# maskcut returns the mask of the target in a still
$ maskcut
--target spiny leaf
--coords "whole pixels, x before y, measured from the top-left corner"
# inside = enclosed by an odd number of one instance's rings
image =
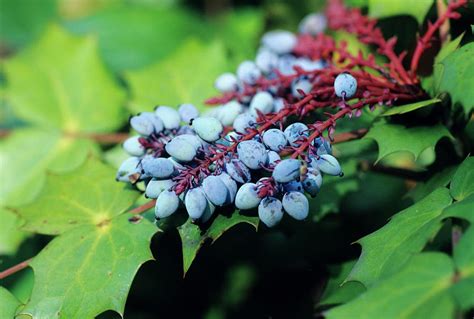
[[[340,264],[342,265],[333,266],[330,268],[331,276],[327,284],[323,294],[319,303],[320,306],[329,305],[341,304],[346,303],[353,299],[362,293],[366,290],[364,286],[360,283],[355,281],[345,282],[344,281],[357,261],[353,260]]]
[[[157,231],[156,227],[144,219],[137,223],[132,223],[128,220],[131,215],[126,214],[98,225],[82,225],[61,235],[48,244],[34,259],[31,264],[35,274],[35,283],[30,300],[20,312],[21,315],[28,315],[34,318],[92,318],[107,310],[113,310],[123,316],[126,298],[134,277],[140,266],[145,262],[153,258],[149,246],[151,237]]]
[[[19,229],[22,223],[21,219],[11,211],[4,208],[0,206],[0,221],[1,219],[0,228],[0,255],[9,255],[14,254],[21,243],[27,236],[27,233],[20,230]]]
[[[245,216],[235,212],[230,217],[218,215],[207,230],[203,231],[196,225],[192,224],[190,220],[189,220],[178,228],[182,243],[183,257],[183,262],[184,274],[186,274],[202,245],[208,240],[213,242],[223,235],[226,231],[240,223],[245,223],[257,228],[258,224],[258,217],[253,217]]]
[[[375,18],[384,18],[393,16],[398,15],[409,15],[416,19],[420,25],[423,23],[425,17],[433,3],[433,0],[418,0],[404,1],[382,0],[368,0],[369,15]]]
[[[227,69],[227,65],[224,48],[222,44],[218,42],[205,45],[192,38],[185,43],[170,57],[146,68],[141,70],[126,73],[126,79],[130,86],[132,94],[132,101],[130,107],[132,111],[137,112],[150,109],[157,105],[166,105],[175,106],[182,103],[194,103],[198,108],[202,109],[203,101],[214,93],[213,84],[216,77]]]
[[[463,199],[474,192],[474,157],[467,157],[459,167],[453,177],[450,188],[451,194],[458,201]]]
[[[447,292],[452,283],[454,268],[452,261],[448,256],[441,253],[424,253],[415,256],[397,273],[380,281],[377,285],[347,304],[333,308],[324,315],[327,319],[352,318],[357,313],[357,318],[364,319],[380,318],[389,319],[397,319],[401,318],[412,319],[424,318],[437,319],[451,318],[454,311],[454,304],[451,297]]]
[[[29,205],[19,208],[18,213],[26,220],[23,229],[34,232],[53,235],[63,233],[81,225],[99,225],[108,223],[110,219],[126,211],[138,197],[139,193],[114,180],[115,170],[91,158],[82,167],[71,173],[59,175],[50,175],[47,179],[45,187],[36,201]]]
[[[434,64],[440,63],[445,58],[453,52],[458,48],[464,35],[464,32],[463,34],[443,45],[439,52],[438,53],[435,58]]]
[[[433,99],[426,100],[409,104],[401,105],[403,106],[392,107],[382,114],[382,116],[388,116],[407,113],[415,110],[441,102],[441,100],[437,98],[433,98]]]
[[[449,205],[452,200],[448,190],[445,188],[439,188],[422,200],[393,216],[389,223],[377,231],[362,238],[358,242],[362,247],[362,252],[357,263],[348,278],[348,281],[354,280],[359,281],[368,287],[374,284],[381,278],[394,273],[402,266],[416,253],[421,251],[429,239],[438,231],[441,226],[441,216],[443,209]]]
[[[5,70],[7,81],[6,97],[11,104],[16,114],[22,119],[42,126],[60,128],[64,131],[71,133],[84,132],[102,132],[111,131],[121,126],[127,117],[123,109],[125,94],[114,81],[101,62],[98,55],[96,42],[92,37],[80,38],[72,36],[56,26],[50,26],[39,41],[12,59],[7,61],[5,65]]]
[[[469,43],[454,51],[443,59],[442,61],[435,64],[434,71],[434,91],[437,93],[448,92],[450,95],[453,103],[460,103],[464,110],[466,116],[470,113],[474,106],[474,79],[471,75],[474,73],[474,43]]]
[[[89,154],[97,152],[96,144],[86,139],[78,139],[62,135],[59,131],[28,128],[26,129],[17,129],[5,140],[0,141],[0,166],[7,169],[0,170],[0,178],[4,184],[9,186],[3,188],[0,194],[0,205],[5,206],[17,206],[31,202],[37,196],[45,181],[46,171],[58,173],[70,171],[81,165],[86,159]]]
[[[20,305],[20,301],[15,298],[8,290],[1,286],[0,287],[0,318],[14,318],[17,309]]]
[[[402,125],[390,124],[384,121],[379,121],[374,124],[364,138],[369,138],[375,140],[379,147],[379,153],[377,161],[379,161],[386,156],[393,153],[402,151],[409,152],[417,159],[420,154],[427,148],[434,148],[437,142],[444,137],[452,137],[448,130],[443,125],[429,126],[420,126],[408,128]]]

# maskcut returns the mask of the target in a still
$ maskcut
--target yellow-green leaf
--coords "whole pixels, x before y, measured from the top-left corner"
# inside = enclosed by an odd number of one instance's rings
[[[156,105],[165,105],[176,106],[183,103],[192,103],[202,110],[204,100],[215,93],[213,86],[216,77],[227,69],[227,65],[224,46],[219,42],[215,42],[208,44],[201,43],[196,40],[192,39],[186,42],[173,54],[168,58],[141,70],[128,72],[125,77],[130,86],[132,94],[132,100],[129,106],[133,112],[139,112],[152,109]]]
[[[126,118],[126,113],[124,109],[125,94],[105,68],[98,55],[97,44],[95,39],[91,37],[74,37],[57,26],[50,26],[39,40],[27,49],[5,63],[5,71],[7,82],[6,97],[13,107],[14,112],[22,119],[41,126],[60,128],[64,131],[72,133],[79,132],[102,132],[111,131],[121,126]]]
[[[126,299],[134,277],[141,264],[153,258],[149,246],[152,235],[157,231],[156,227],[144,218],[135,224],[129,221],[130,215],[126,214],[98,225],[82,225],[61,235],[48,244],[34,259],[31,264],[35,274],[35,282],[30,300],[20,312],[24,316],[28,315],[34,318],[92,318],[107,310],[113,310],[123,316]],[[91,195],[95,190],[90,190]]]
[[[382,116],[388,116],[407,113],[421,108],[435,104],[441,101],[440,99],[435,98],[427,100],[413,103],[395,107],[392,107],[382,114]]]
[[[45,186],[36,201],[18,209],[18,213],[24,218],[25,222],[23,229],[34,232],[53,235],[63,233],[81,225],[100,225],[109,223],[112,218],[125,212],[140,194],[123,184],[115,181],[115,170],[94,159],[90,159],[83,166],[71,173],[65,174],[52,174],[48,176]]]

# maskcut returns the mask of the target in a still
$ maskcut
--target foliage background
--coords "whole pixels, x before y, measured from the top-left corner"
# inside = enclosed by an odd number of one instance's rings
[[[34,274],[30,268],[1,281],[0,301],[14,310],[3,308],[0,317],[9,317],[19,309],[36,317],[66,316],[116,318],[123,312],[126,318],[171,318],[314,317],[331,307],[361,297],[328,313],[332,318],[347,318],[356,313],[371,319],[399,311],[422,299],[406,317],[446,318],[462,312],[467,316],[474,302],[469,289],[474,287],[472,249],[473,173],[473,158],[463,160],[473,147],[474,127],[470,113],[473,106],[473,75],[472,36],[469,21],[474,21],[472,6],[464,10],[462,20],[452,23],[452,39],[465,32],[461,43],[453,41],[441,55],[434,50],[423,60],[424,86],[444,102],[433,101],[406,115],[378,116],[381,112],[367,113],[359,120],[341,122],[339,132],[370,126],[369,134],[363,140],[338,145],[335,150],[345,169],[344,179],[328,178],[319,197],[312,203],[311,219],[305,222],[286,221],[281,227],[270,231],[256,226],[255,219],[221,217],[205,234],[176,217],[159,225],[165,232],[156,233],[150,213],[136,226],[128,222],[127,208],[145,202],[135,192],[113,182],[114,168],[125,156],[118,145],[97,142],[97,135],[128,131],[128,114],[152,109],[155,104],[193,103],[203,109],[202,101],[216,93],[211,84],[219,73],[234,70],[241,60],[252,59],[263,31],[279,27],[295,31],[300,18],[323,7],[322,1],[67,0],[0,0],[0,92],[1,96],[0,121],[3,136],[0,145],[1,192],[0,197],[0,270],[38,254],[47,245],[33,262]],[[380,19],[385,35],[399,35],[398,49],[413,47],[417,32],[436,11],[433,1],[425,0],[402,6],[395,0],[350,0],[351,5],[364,7],[369,14]],[[408,169],[425,178],[423,183],[365,168],[377,160],[377,165]],[[463,230],[465,238],[455,251],[451,246],[452,228]],[[348,39],[352,49],[368,51],[347,34],[334,32],[334,37]],[[455,268],[463,276],[459,283],[451,284]],[[402,291],[406,299],[396,297]]]

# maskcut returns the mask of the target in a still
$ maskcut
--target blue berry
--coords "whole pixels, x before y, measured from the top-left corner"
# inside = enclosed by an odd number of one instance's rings
[[[248,168],[253,169],[258,169],[267,162],[268,155],[264,145],[256,141],[252,140],[247,140],[249,141],[244,141],[239,143],[237,147],[237,151],[239,158]]]
[[[240,183],[244,183],[249,182],[251,178],[251,174],[250,171],[240,160],[236,159],[232,159],[231,161],[225,164],[225,168],[227,173],[236,181]]]
[[[322,172],[329,175],[337,176],[341,176],[342,174],[342,170],[340,165],[336,158],[333,156],[328,154],[324,154],[318,157],[320,158],[315,160],[317,161],[312,161],[311,164],[313,167],[318,169]]]
[[[201,143],[197,137],[193,135],[183,134],[185,135],[179,135],[173,138],[171,141],[166,144],[165,148],[168,154],[172,156],[175,159],[180,162],[189,162],[193,160],[197,154],[198,149],[201,147]]]
[[[304,180],[302,182],[303,187],[306,192],[310,194],[310,196],[314,197],[319,193],[322,183],[322,177],[316,169],[314,173],[307,173]]]
[[[176,212],[179,206],[179,199],[175,192],[167,190],[161,193],[158,197],[155,206],[155,215],[158,219],[167,217],[171,215]]]
[[[173,174],[174,170],[174,165],[169,159],[165,158],[156,158],[152,156],[146,156],[141,160],[141,164],[143,172],[146,175],[160,179],[164,179],[169,178]]]
[[[336,78],[334,82],[334,89],[337,96],[343,98],[348,99],[354,96],[357,90],[357,81],[353,76],[348,73],[340,73]]]
[[[299,122],[289,125],[284,131],[284,133],[290,145],[296,147],[300,145],[301,141],[309,136],[308,129],[308,127],[304,124]]]
[[[244,183],[239,189],[236,195],[235,200],[235,206],[239,209],[246,210],[256,208],[259,204],[261,200],[258,196],[257,191],[256,184],[252,183]]]
[[[135,174],[139,174],[140,172],[139,166],[140,160],[138,157],[130,157],[123,162],[119,168],[116,175],[116,179],[117,181],[126,182],[130,182],[130,176]]]
[[[178,110],[178,112],[180,116],[182,121],[188,123],[193,119],[198,117],[199,116],[199,112],[196,107],[192,104],[181,104]]]
[[[174,109],[168,106],[158,106],[155,110],[155,114],[161,119],[163,123],[165,128],[169,130],[175,129],[179,129],[181,120],[179,113]]]
[[[247,84],[251,85],[255,84],[260,77],[261,76],[261,72],[254,62],[250,61],[243,61],[239,66],[237,70],[237,76],[239,80]]]
[[[278,56],[273,52],[269,50],[265,49],[261,49],[257,54],[255,62],[262,72],[267,74],[273,71],[278,65]]]
[[[123,146],[124,150],[129,154],[133,156],[141,156],[145,154],[145,149],[141,143],[139,141],[140,136],[133,136],[124,141]]]
[[[237,78],[234,74],[230,73],[222,73],[216,80],[214,84],[215,88],[221,92],[226,93],[224,92],[229,92],[236,91],[238,88],[238,82]]]
[[[305,34],[316,35],[320,33],[324,32],[327,26],[327,19],[325,15],[324,14],[316,13],[312,13],[303,18],[299,25],[298,29],[300,33]]]
[[[295,191],[286,193],[283,197],[282,204],[285,211],[292,217],[297,220],[301,220],[305,219],[308,215],[309,211],[309,204],[308,200],[305,195],[299,192],[293,192]]]
[[[196,220],[202,217],[208,205],[208,201],[201,187],[196,187],[198,188],[193,188],[187,191],[185,197],[184,203],[189,216],[191,219]]]
[[[223,131],[223,127],[220,121],[215,118],[211,117],[199,117],[194,119],[192,123],[192,127],[198,136],[205,141],[209,142],[213,142],[218,140]]]
[[[285,159],[278,163],[274,168],[272,176],[274,180],[280,183],[286,183],[298,179],[300,175],[301,161],[294,159]]]
[[[273,30],[275,31],[270,31],[264,34],[261,41],[263,46],[280,55],[290,53],[294,48],[296,46],[297,40],[296,36],[292,33],[288,31],[280,30]]]
[[[263,138],[263,143],[271,150],[278,152],[282,150],[287,144],[287,139],[285,135],[281,130],[277,129],[268,129],[263,135],[262,140]]]
[[[249,113],[244,113],[237,116],[233,123],[233,127],[236,132],[241,134],[245,134],[248,128],[252,128],[255,127],[257,121],[256,116]]]
[[[273,227],[278,224],[281,220],[283,216],[283,207],[281,201],[273,197],[265,197],[260,203],[258,207],[258,215],[260,220],[268,227]]]
[[[225,184],[220,177],[212,175],[205,177],[202,183],[202,186],[207,198],[211,201],[211,203],[217,206],[222,206],[225,204],[228,197],[228,190]]]
[[[271,94],[265,91],[263,91],[256,94],[255,94],[250,103],[250,112],[255,115],[257,115],[258,111],[264,114],[267,114],[273,111],[273,98]]]
[[[153,179],[151,180],[150,180],[146,187],[145,194],[146,198],[152,198],[154,199],[158,197],[161,193],[162,192],[166,190],[170,190],[174,184],[174,183],[171,179],[163,180],[159,180]]]

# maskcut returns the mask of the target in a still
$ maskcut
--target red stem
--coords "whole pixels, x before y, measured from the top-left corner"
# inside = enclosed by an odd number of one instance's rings
[[[32,260],[34,258],[30,258],[5,270],[1,272],[0,273],[0,280],[1,280],[29,266],[29,264]]]
[[[418,39],[417,45],[412,58],[411,63],[410,74],[415,75],[417,71],[421,57],[425,50],[430,46],[430,42],[434,36],[434,33],[450,18],[456,19],[460,17],[454,11],[467,4],[467,0],[459,0],[457,1],[453,1],[449,3],[445,12],[438,17],[434,24],[429,23],[427,32],[422,37]]]

